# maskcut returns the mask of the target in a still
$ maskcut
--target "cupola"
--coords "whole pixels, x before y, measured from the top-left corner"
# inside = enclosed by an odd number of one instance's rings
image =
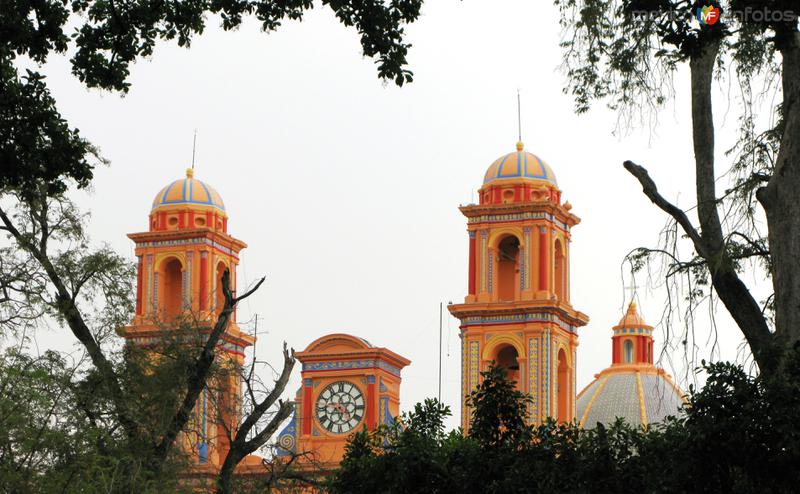
[[[523,142],[517,142],[516,151],[504,155],[496,159],[486,171],[480,192],[480,204],[494,204],[549,201],[558,203],[561,198],[555,175],[551,167],[543,160],[534,154],[525,150]]]
[[[150,231],[194,229],[209,229],[227,232],[227,215],[223,201],[220,195],[213,187],[202,181],[195,178],[193,169],[187,168],[185,178],[173,181],[161,189],[154,198],[150,214]]]

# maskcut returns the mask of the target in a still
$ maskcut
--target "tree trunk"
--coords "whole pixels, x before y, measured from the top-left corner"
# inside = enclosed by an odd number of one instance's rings
[[[767,185],[758,191],[758,198],[766,212],[769,235],[769,243],[772,262],[772,279],[774,291],[776,355],[778,363],[782,365],[782,357],[800,341],[800,201],[797,196],[800,189],[800,34],[795,30],[790,34],[786,34],[782,44],[778,47],[782,55],[783,111],[784,127],[774,173]]]
[[[758,303],[738,276],[733,262],[728,255],[717,206],[718,202],[715,187],[714,141],[715,136],[712,105],[712,91],[713,72],[720,46],[719,41],[710,41],[690,60],[692,107],[692,124],[696,174],[697,209],[700,226],[700,245],[695,245],[698,252],[704,259],[710,274],[713,287],[743,333],[761,370],[768,372],[772,367],[771,349],[773,345],[767,322]]]

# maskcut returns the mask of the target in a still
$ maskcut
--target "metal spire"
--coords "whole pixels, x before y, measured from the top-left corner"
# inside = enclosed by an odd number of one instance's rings
[[[522,143],[521,132],[521,106],[520,95],[520,91],[521,90],[517,89],[517,93],[518,113],[518,141]]]
[[[196,141],[197,131],[196,129],[194,130],[193,141],[192,162],[191,169],[194,170],[195,166],[196,145]]]

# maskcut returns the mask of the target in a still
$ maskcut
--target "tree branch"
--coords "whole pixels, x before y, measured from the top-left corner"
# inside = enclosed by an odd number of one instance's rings
[[[712,283],[720,298],[739,326],[748,342],[759,365],[763,369],[772,365],[772,334],[759,305],[731,266],[720,266],[718,262],[719,255],[709,249],[684,212],[661,196],[654,181],[650,177],[646,169],[630,161],[625,161],[623,165],[642,185],[644,194],[663,211],[675,219],[693,243],[695,250],[705,261],[711,275]]]
[[[154,462],[152,466],[156,469],[163,462],[176,438],[185,426],[196,404],[198,398],[205,386],[216,355],[216,347],[222,335],[227,330],[235,307],[238,302],[248,297],[258,290],[265,280],[265,276],[261,278],[253,287],[240,297],[234,297],[230,287],[230,272],[227,268],[223,274],[221,281],[222,289],[225,300],[224,305],[213,328],[209,334],[200,354],[190,370],[188,378],[186,391],[180,406],[155,449]]]
[[[253,409],[239,426],[219,474],[218,479],[218,494],[226,494],[232,492],[233,476],[236,467],[242,459],[264,445],[277,430],[281,423],[289,417],[294,409],[294,403],[280,401],[279,398],[283,393],[290,378],[295,363],[294,350],[287,349],[287,345],[284,341],[283,349],[284,363],[282,371],[269,394],[260,402],[255,403]],[[264,429],[248,440],[248,438],[255,427],[276,402],[278,402],[278,410]]]
[[[140,438],[139,427],[128,412],[125,397],[122,392],[116,373],[89,329],[76,305],[75,300],[67,289],[63,280],[49,258],[46,250],[49,227],[46,213],[39,215],[33,213],[34,204],[30,204],[32,219],[39,221],[40,237],[38,245],[17,229],[5,211],[0,208],[0,220],[20,247],[31,255],[42,267],[56,290],[56,299],[53,306],[64,319],[73,334],[86,349],[94,365],[111,394],[117,416],[124,428],[129,439],[135,442]],[[44,208],[48,208],[43,198]]]

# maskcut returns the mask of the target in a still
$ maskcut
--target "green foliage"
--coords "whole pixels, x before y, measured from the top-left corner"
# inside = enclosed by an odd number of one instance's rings
[[[675,96],[675,75],[706,48],[714,53],[715,73],[720,88],[730,87],[725,96],[737,110],[738,135],[734,144],[727,146],[727,164],[712,174],[727,188],[724,194],[714,197],[722,229],[721,238],[714,240],[723,250],[707,259],[697,254],[687,258],[684,239],[672,219],[665,227],[656,246],[632,252],[627,258],[634,272],[647,267],[659,287],[666,288],[669,307],[662,322],[669,327],[678,327],[673,316],[693,313],[700,303],[721,295],[729,308],[736,304],[728,293],[713,293],[711,275],[721,269],[729,269],[738,274],[755,272],[754,279],[772,279],[775,265],[769,246],[769,236],[756,193],[770,181],[784,140],[784,110],[797,107],[792,95],[784,96],[781,85],[784,57],[779,52],[792,44],[797,31],[800,6],[796,0],[554,0],[560,11],[564,37],[561,45],[564,51],[563,69],[568,81],[564,91],[573,96],[576,112],[587,112],[594,104],[603,102],[618,113],[617,130],[625,131],[645,125],[654,126],[665,103]],[[718,21],[709,25],[697,20],[698,8],[712,6],[720,9]],[[760,303],[766,327],[774,322],[775,298],[772,294]],[[688,322],[680,340],[692,340],[693,318],[687,317]],[[694,143],[714,143],[713,133],[709,135],[694,134]],[[696,197],[699,203],[711,202],[711,198]],[[740,328],[746,334],[756,331],[748,327]],[[702,235],[711,235],[710,229],[701,229]],[[762,351],[759,347],[754,352],[759,359]]]
[[[692,391],[682,415],[646,428],[627,425],[620,419],[612,424],[598,424],[594,429],[581,429],[575,424],[558,424],[551,419],[536,428],[520,427],[525,433],[505,434],[500,429],[491,433],[484,418],[495,414],[505,416],[504,420],[491,422],[499,429],[524,422],[524,404],[499,367],[484,373],[484,385],[469,398],[474,410],[470,434],[445,433],[442,424],[450,410],[433,400],[421,404],[395,424],[372,432],[362,431],[352,436],[339,470],[329,481],[328,490],[333,493],[493,493],[528,492],[566,493],[755,492],[794,492],[800,477],[800,435],[795,428],[800,415],[800,358],[794,357],[793,381],[771,382],[747,375],[741,368],[730,364],[708,364],[703,369],[710,375],[704,388]],[[513,419],[506,414],[513,407],[518,415]],[[476,432],[475,420],[483,420]]]
[[[81,137],[77,129],[71,129],[58,111],[41,74],[29,70],[22,78],[17,75],[10,60],[0,55],[0,164],[0,192],[7,190],[20,190],[28,197],[43,187],[49,195],[64,193],[67,187],[65,180],[72,180],[79,187],[87,187],[93,176],[95,149]]]
[[[466,402],[472,409],[470,435],[485,447],[508,447],[525,442],[531,436],[531,430],[527,423],[527,406],[531,402],[531,398],[516,389],[516,384],[507,378],[506,368],[500,366],[493,365],[486,371],[481,373],[483,380],[470,394]]]
[[[166,466],[164,475],[156,479],[148,479],[134,473],[141,470],[141,458],[108,422],[110,418],[102,391],[91,374],[84,374],[77,363],[70,362],[56,352],[47,352],[36,358],[24,352],[10,350],[0,355],[0,480],[0,492],[20,494],[31,493],[138,492],[157,493],[177,492],[175,472],[181,465],[179,461],[172,461]]]

